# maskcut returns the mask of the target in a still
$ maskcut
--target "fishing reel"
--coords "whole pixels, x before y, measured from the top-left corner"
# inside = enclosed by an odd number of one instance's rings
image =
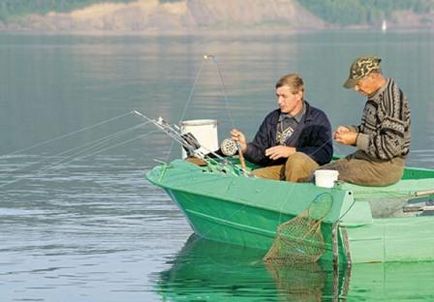
[[[224,154],[226,156],[231,156],[235,155],[238,151],[238,147],[235,141],[229,138],[225,138],[220,145],[220,149],[223,155]]]

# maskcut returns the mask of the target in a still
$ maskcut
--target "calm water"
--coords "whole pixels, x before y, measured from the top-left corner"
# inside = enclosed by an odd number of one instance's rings
[[[180,212],[163,192],[151,186],[144,178],[144,173],[155,164],[154,159],[167,160],[179,155],[179,148],[130,111],[138,110],[153,118],[160,116],[171,122],[193,118],[218,118],[220,139],[226,137],[229,129],[236,126],[252,136],[265,114],[275,107],[273,83],[283,74],[295,71],[303,74],[307,87],[307,100],[328,112],[333,125],[358,122],[363,105],[363,98],[341,88],[353,57],[362,54],[376,54],[382,57],[384,71],[395,78],[409,98],[413,115],[413,142],[409,165],[434,168],[434,84],[434,42],[432,33],[331,32],[296,35],[183,37],[47,36],[0,33],[0,296],[2,301],[311,301],[347,299],[351,301],[405,301],[409,300],[430,301],[434,300],[434,263],[360,265],[338,274],[313,266],[276,271],[263,265],[257,252],[188,237],[193,233]],[[201,58],[206,53],[215,54],[229,99],[227,105],[216,65]],[[337,153],[345,153],[350,150],[336,145]]]

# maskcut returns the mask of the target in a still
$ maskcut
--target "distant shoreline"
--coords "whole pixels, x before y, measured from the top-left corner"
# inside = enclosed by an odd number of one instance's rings
[[[242,35],[251,36],[256,36],[268,34],[285,35],[291,35],[327,32],[370,32],[374,33],[376,32],[385,34],[390,33],[398,33],[421,32],[434,33],[434,28],[414,27],[405,27],[389,28],[386,32],[382,32],[381,28],[370,26],[355,26],[351,27],[332,27],[320,29],[315,28],[297,29],[278,29],[274,28],[266,29],[207,29],[183,30],[168,30],[164,31],[158,30],[141,31],[91,30],[46,30],[24,29],[14,29],[0,28],[0,34],[33,35],[64,35],[87,36],[204,36],[208,35],[215,36],[238,36]]]
[[[275,33],[301,33],[334,30],[354,31],[361,30],[381,31],[382,25],[385,29],[387,20],[387,32],[434,30],[434,12],[416,13],[410,10],[395,11],[390,15],[371,19],[376,21],[359,25],[340,25],[336,22],[326,21],[301,5],[298,0],[282,0],[269,2],[258,0],[182,0],[164,3],[159,0],[135,0],[130,2],[120,3],[97,3],[67,12],[60,12],[52,11],[43,14],[33,13],[14,17],[5,22],[0,22],[0,32],[25,32],[82,35],[146,35],[150,36],[163,35],[253,35]]]

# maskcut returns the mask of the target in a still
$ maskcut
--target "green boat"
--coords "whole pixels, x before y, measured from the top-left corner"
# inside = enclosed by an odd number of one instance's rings
[[[220,164],[200,166],[184,160],[175,160],[167,164],[163,164],[155,167],[145,175],[149,181],[165,190],[186,216],[195,233],[207,239],[262,250],[264,255],[272,246],[279,225],[294,218],[308,208],[319,195],[326,193],[330,195],[333,202],[327,214],[321,221],[321,232],[324,239],[325,250],[319,260],[336,264],[343,264],[377,262],[395,262],[434,261],[434,216],[427,211],[423,212],[424,207],[414,201],[424,198],[426,204],[431,204],[429,199],[434,193],[434,170],[407,167],[401,181],[388,187],[367,187],[338,182],[333,188],[319,187],[312,183],[294,183],[249,177],[233,169],[234,165]]]

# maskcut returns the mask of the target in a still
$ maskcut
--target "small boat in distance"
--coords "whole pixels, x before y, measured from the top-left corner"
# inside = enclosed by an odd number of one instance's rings
[[[383,19],[381,27],[382,32],[386,32],[387,30],[387,23],[385,19]]]

